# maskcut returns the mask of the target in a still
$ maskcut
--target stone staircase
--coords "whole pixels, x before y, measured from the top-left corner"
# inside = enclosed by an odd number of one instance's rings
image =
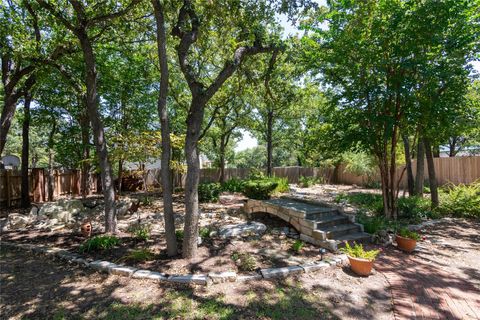
[[[363,231],[363,225],[354,222],[354,217],[343,214],[338,209],[323,203],[312,202],[294,198],[278,198],[280,199],[262,200],[249,200],[243,210],[250,215],[256,212],[266,212],[276,216],[288,222],[300,233],[300,237],[303,241],[324,247],[332,251],[336,251],[341,244],[346,241],[351,242],[366,242],[370,241],[371,236]]]

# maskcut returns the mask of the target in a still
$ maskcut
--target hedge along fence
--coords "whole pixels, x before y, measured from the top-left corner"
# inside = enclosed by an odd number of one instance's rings
[[[53,170],[53,194],[54,198],[66,195],[76,196],[82,194],[81,185],[81,171],[77,170]],[[10,170],[0,169],[0,202],[1,206],[10,207],[20,200],[21,196],[21,175],[20,171],[14,170]],[[41,168],[29,169],[29,191],[32,202],[43,202],[47,201],[48,195],[48,170]],[[101,180],[97,174],[89,174],[89,194],[101,192]]]

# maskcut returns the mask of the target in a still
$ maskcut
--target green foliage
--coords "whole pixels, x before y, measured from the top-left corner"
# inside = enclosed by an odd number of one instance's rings
[[[277,187],[279,183],[266,179],[260,180],[249,180],[245,182],[244,193],[246,197],[253,199],[262,200],[269,199],[274,191]]]
[[[277,183],[277,185],[275,189],[274,188],[274,193],[284,193],[289,191],[289,186],[288,179],[286,178],[276,177],[272,177],[267,180]]]
[[[452,185],[446,186],[444,190],[440,194],[440,206],[436,209],[440,214],[457,216],[462,217],[473,217],[480,218],[480,180],[477,181],[469,185],[460,184],[456,186]]]
[[[248,180],[261,180],[266,178],[265,172],[263,170],[255,168],[252,168],[250,171],[248,178]]]
[[[361,214],[357,216],[357,221],[364,226],[364,231],[371,234],[376,234],[378,231],[383,230],[387,228],[388,223],[386,219],[383,215],[376,215],[372,216],[364,215]]]
[[[115,236],[108,235],[105,235],[101,236],[96,236],[89,239],[85,241],[86,242],[79,247],[80,252],[91,252],[105,250],[109,250],[116,246],[120,243],[120,240]]]
[[[402,237],[411,239],[416,240],[420,240],[420,237],[418,233],[411,231],[406,228],[401,228],[400,230],[399,228],[398,235],[400,235]]]
[[[398,199],[398,217],[401,219],[405,219],[415,223],[427,218],[434,218],[438,216],[430,209],[431,204],[429,199],[417,196],[412,197],[402,197]]]
[[[184,231],[182,230],[176,230],[175,233],[176,237],[178,242],[182,242],[184,238]]]
[[[149,224],[136,224],[134,225],[129,227],[128,231],[130,232],[135,239],[143,241],[147,241],[150,237],[151,227]]]
[[[139,262],[154,260],[155,256],[155,254],[150,250],[146,248],[142,248],[142,249],[133,250],[126,255],[121,258],[122,261],[126,261]]]
[[[221,185],[218,183],[201,183],[203,184],[199,184],[198,191],[199,201],[202,202],[214,202],[218,201],[221,190]]]
[[[249,271],[253,271],[256,269],[257,265],[256,259],[249,253],[243,253],[236,252],[232,253],[231,258],[236,264],[239,270],[242,271],[248,272]]]
[[[242,192],[244,188],[244,181],[240,179],[234,177],[226,181],[222,184],[222,189],[223,191],[232,192]]]
[[[207,227],[201,227],[199,230],[199,236],[204,239],[210,238],[210,236],[211,230]]]
[[[146,196],[144,197],[143,198],[141,202],[142,202],[142,205],[147,206],[152,204],[152,199],[150,197]]]
[[[300,176],[299,179],[299,184],[298,182],[299,187],[304,188],[308,188],[317,184],[321,183],[321,179],[317,177],[313,177]]]
[[[352,257],[357,258],[365,259],[370,261],[375,260],[375,259],[380,252],[379,250],[364,250],[363,246],[362,244],[358,244],[354,242],[353,248],[347,241],[344,248],[340,248],[340,251]]]
[[[305,243],[301,240],[297,239],[291,246],[291,248],[294,252],[298,253],[302,250],[305,245]]]

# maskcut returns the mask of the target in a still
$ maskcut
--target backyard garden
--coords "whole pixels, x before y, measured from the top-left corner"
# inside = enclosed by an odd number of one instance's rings
[[[8,0],[0,6],[1,99],[0,162],[0,319],[480,319],[480,5],[480,0],[390,0],[368,1],[280,0],[242,1],[156,0]]]

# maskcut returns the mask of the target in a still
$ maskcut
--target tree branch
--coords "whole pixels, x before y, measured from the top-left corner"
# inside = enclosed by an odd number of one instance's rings
[[[43,0],[36,0],[39,5],[48,11],[58,19],[66,28],[75,33],[76,32],[76,28],[59,12],[49,3]]]
[[[125,8],[113,13],[102,15],[97,16],[88,20],[87,23],[87,27],[89,27],[105,21],[111,20],[122,16],[129,12],[133,7],[142,1],[143,0],[132,0]]]

